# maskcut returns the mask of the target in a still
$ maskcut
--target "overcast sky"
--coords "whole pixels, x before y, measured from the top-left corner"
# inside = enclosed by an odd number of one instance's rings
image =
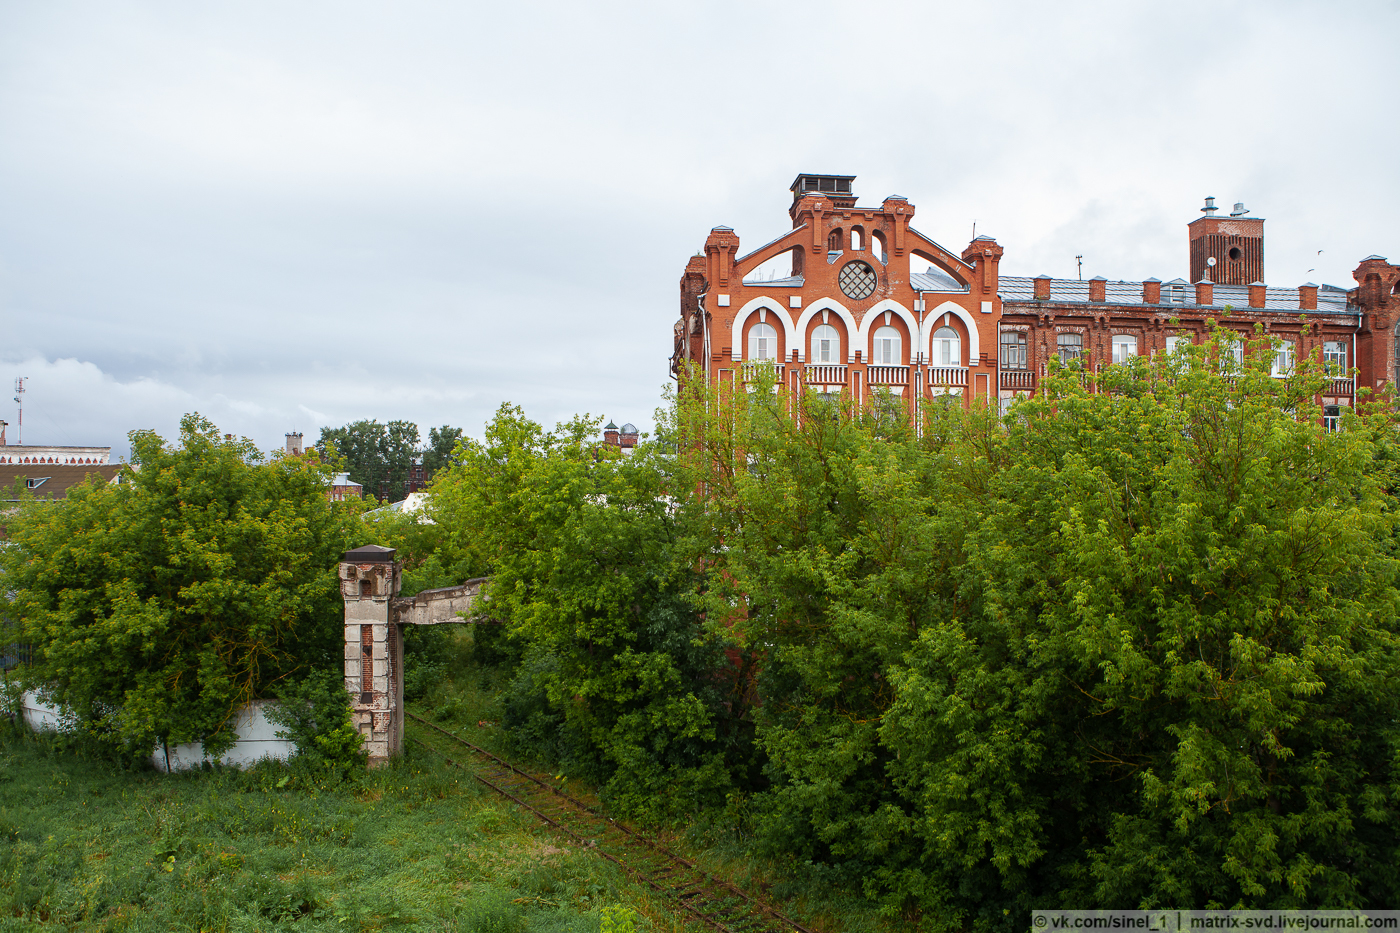
[[[127,431],[147,427],[173,438],[182,412],[197,411],[266,448],[362,417],[457,425],[475,436],[504,400],[547,425],[584,411],[649,427],[666,377],[681,270],[715,224],[734,226],[747,253],[787,228],[788,186],[798,172],[853,174],[863,204],[901,193],[918,207],[913,225],[957,253],[978,229],[1004,245],[1003,274],[1075,276],[1075,254],[1084,254],[1084,274],[1133,280],[1187,275],[1186,229],[1207,194],[1266,218],[1268,283],[1354,285],[1349,273],[1369,253],[1400,257],[1399,3],[1260,2],[738,3],[182,2],[0,0],[0,412],[15,442],[13,378],[26,375],[25,444],[109,444],[125,456]]]

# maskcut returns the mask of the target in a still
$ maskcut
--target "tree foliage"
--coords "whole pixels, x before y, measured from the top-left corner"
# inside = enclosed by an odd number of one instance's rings
[[[676,518],[662,481],[668,473],[650,449],[628,459],[596,442],[597,420],[576,419],[549,433],[507,404],[487,428],[484,441],[463,441],[461,463],[435,482],[430,513],[438,523],[473,541],[458,553],[475,553],[492,576],[485,611],[504,626],[521,659],[516,679],[507,694],[507,720],[519,747],[553,759],[569,772],[601,782],[604,795],[625,811],[660,819],[723,800],[738,738],[729,726],[737,712],[733,673],[723,633],[705,628],[685,596],[694,585],[693,572],[675,562]]]
[[[906,916],[922,911],[940,926],[1021,927],[1033,906],[1382,906],[1400,895],[1400,700],[1395,692],[1397,633],[1393,424],[1388,415],[1347,416],[1343,432],[1325,434],[1313,404],[1322,380],[1306,362],[1288,379],[1271,378],[1272,347],[1262,339],[1241,368],[1216,344],[1105,371],[1097,381],[1060,371],[1004,419],[991,410],[936,410],[919,438],[880,404],[858,411],[763,391],[732,398],[692,388],[677,410],[681,488],[697,488],[690,552],[709,569],[701,601],[708,618],[762,654],[756,729],[772,784],[756,795],[757,833],[771,851],[824,866]]]
[[[267,696],[275,684],[316,667],[339,669],[342,635],[336,568],[340,552],[358,542],[356,509],[329,504],[325,490],[331,470],[313,457],[262,459],[250,441],[225,440],[208,420],[192,414],[182,419],[179,446],[171,447],[150,430],[131,433],[132,465],[117,482],[76,486],[61,505],[26,511],[10,528],[11,545],[0,551],[0,562],[11,594],[4,613],[20,621],[24,639],[35,647],[38,662],[26,672],[29,682],[72,711],[87,731],[110,746],[136,753],[148,752],[154,744],[199,741],[215,754],[233,742],[232,712],[248,700]]]
[[[416,458],[420,460],[427,480],[452,463],[454,452],[462,436],[462,430],[447,425],[429,429],[428,444],[419,447],[420,433],[416,423],[396,420],[383,425],[376,420],[359,420],[338,428],[323,428],[315,446],[323,460],[338,457],[354,481],[362,484],[370,497],[397,501],[405,495],[411,468]]]
[[[315,446],[323,460],[341,459],[351,479],[363,485],[367,495],[392,501],[402,498],[414,458],[418,454],[419,432],[417,425],[411,422],[397,420],[382,424],[376,420],[359,420],[338,428],[322,428]]]

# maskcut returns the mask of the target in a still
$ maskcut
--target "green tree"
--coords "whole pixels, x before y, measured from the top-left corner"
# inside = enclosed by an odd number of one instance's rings
[[[150,430],[131,433],[132,465],[115,483],[76,486],[60,507],[29,510],[10,527],[11,544],[0,552],[0,564],[11,592],[4,613],[20,621],[24,638],[37,650],[36,664],[25,673],[29,683],[72,711],[87,731],[112,747],[139,754],[157,743],[199,741],[215,753],[233,742],[232,712],[248,700],[268,696],[273,685],[316,668],[338,669],[342,650],[341,609],[336,574],[339,553],[359,542],[357,508],[329,504],[325,490],[332,469],[313,458],[277,458],[265,463],[250,441],[224,440],[214,425],[196,414],[182,418],[179,447],[168,446]]]
[[[429,428],[429,442],[422,452],[422,461],[427,479],[430,479],[440,471],[452,464],[454,451],[462,437],[462,429],[444,425],[440,428]]]
[[[323,460],[339,457],[353,480],[363,485],[368,496],[396,501],[403,497],[412,463],[418,452],[419,432],[415,423],[395,420],[383,425],[376,420],[360,420],[338,428],[323,428],[315,446]]]
[[[506,696],[506,719],[518,745],[602,784],[602,793],[623,811],[654,818],[671,817],[724,799],[736,745],[728,721],[742,712],[742,699],[726,695],[726,683],[733,684],[722,633],[707,632],[683,595],[693,584],[691,569],[674,563],[675,520],[665,485],[666,470],[658,450],[644,447],[628,459],[598,442],[596,420],[576,419],[549,433],[507,404],[486,429],[484,441],[463,441],[462,461],[435,480],[430,513],[454,535],[469,536],[491,578],[486,607],[524,651],[517,678]]]
[[[688,383],[674,415],[681,465],[674,488],[702,492],[687,513],[688,552],[707,571],[696,595],[708,618],[758,655],[758,738],[772,785],[753,802],[756,832],[770,850],[864,889],[895,913],[944,927],[1022,928],[1035,906],[1382,906],[1400,897],[1400,717],[1395,530],[1393,421],[1387,413],[1348,415],[1343,432],[1327,435],[1315,416],[1321,375],[1304,361],[1291,379],[1271,378],[1272,345],[1258,340],[1241,367],[1222,367],[1219,342],[1155,361],[1109,368],[1096,379],[1058,372],[1003,420],[991,409],[935,409],[917,437],[878,405],[862,411],[764,391],[729,396]]]

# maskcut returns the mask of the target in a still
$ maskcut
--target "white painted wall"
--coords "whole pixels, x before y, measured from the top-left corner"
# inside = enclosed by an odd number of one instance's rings
[[[225,754],[216,759],[206,756],[201,743],[189,743],[169,747],[167,764],[165,748],[156,748],[151,757],[152,764],[160,771],[176,771],[199,767],[206,760],[228,766],[242,767],[254,764],[264,758],[286,760],[296,751],[293,742],[275,736],[280,727],[266,720],[264,713],[266,707],[274,705],[276,701],[263,700],[253,702],[240,709],[236,715],[235,730],[238,740]]]
[[[251,703],[238,710],[235,721],[235,731],[238,738],[233,747],[217,759],[206,757],[201,743],[187,743],[170,747],[168,752],[158,747],[151,755],[151,763],[159,771],[176,771],[199,767],[206,760],[229,766],[241,767],[253,764],[264,758],[285,760],[295,752],[295,744],[276,736],[279,727],[265,719],[264,710],[276,702],[264,700]],[[25,692],[22,702],[24,720],[34,731],[56,731],[62,728],[62,709],[43,703],[33,692]]]
[[[61,724],[61,709],[42,702],[34,692],[25,692],[22,696],[22,710],[24,721],[33,731],[57,731]]]

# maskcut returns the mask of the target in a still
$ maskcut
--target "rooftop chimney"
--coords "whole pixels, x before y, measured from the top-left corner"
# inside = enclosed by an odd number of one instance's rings
[[[5,435],[5,429],[8,423],[0,419],[0,447],[7,446]]]
[[[1236,202],[1230,214],[1231,217],[1239,217],[1249,213],[1242,202]]]
[[[1318,285],[1309,282],[1299,287],[1299,308],[1303,310],[1317,310]]]
[[[1204,279],[1196,283],[1195,287],[1196,299],[1195,303],[1199,306],[1209,306],[1213,305],[1213,283],[1206,279]]]
[[[1200,210],[1208,217],[1213,217],[1217,209],[1214,197],[1205,197],[1205,206]]]

